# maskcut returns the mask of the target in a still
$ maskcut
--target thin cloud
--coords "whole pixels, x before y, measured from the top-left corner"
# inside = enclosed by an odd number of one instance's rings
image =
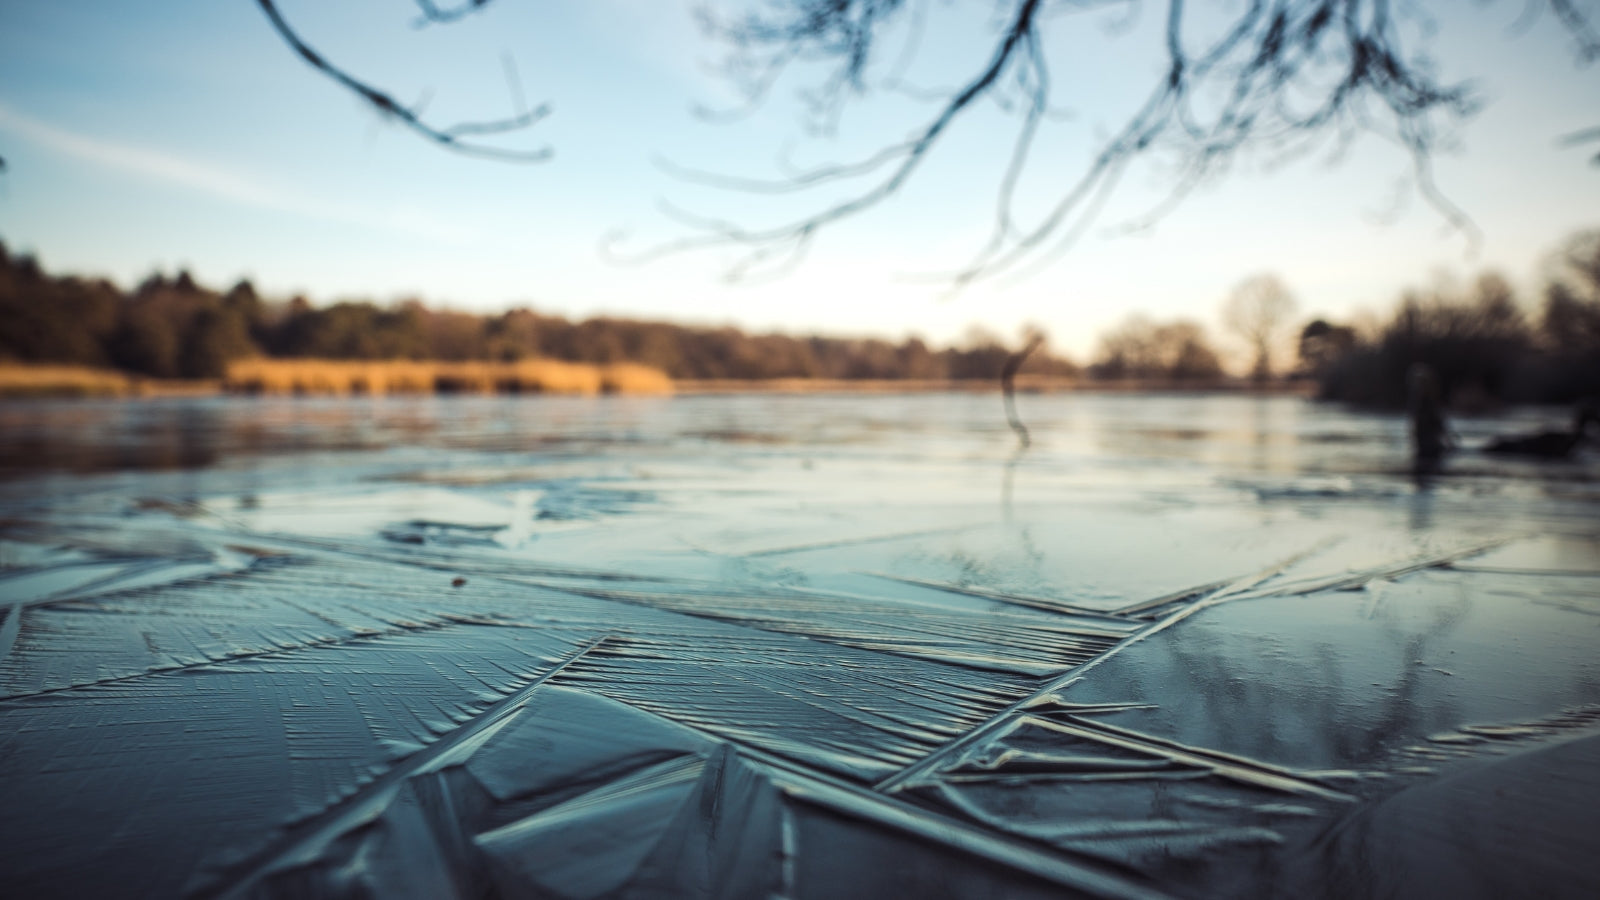
[[[73,133],[42,122],[0,105],[0,127],[37,145],[93,165],[167,183],[244,206],[334,223],[384,230],[444,243],[462,245],[472,243],[475,237],[467,229],[431,222],[414,214],[386,214],[347,205],[329,203],[257,177],[169,153]]]

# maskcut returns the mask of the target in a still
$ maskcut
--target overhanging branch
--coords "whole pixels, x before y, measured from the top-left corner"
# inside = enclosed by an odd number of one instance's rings
[[[356,95],[386,118],[396,121],[422,137],[447,149],[467,155],[512,162],[543,162],[553,153],[547,146],[531,150],[516,150],[468,140],[464,138],[508,134],[529,128],[549,114],[548,105],[542,105],[506,118],[463,122],[447,126],[436,126],[424,120],[418,111],[403,105],[389,94],[355,77],[331,62],[306,42],[281,14],[273,0],[256,0],[280,36],[296,54],[309,65]],[[440,8],[424,0],[418,2],[428,20],[451,21],[487,5],[488,0],[470,0],[458,7]]]

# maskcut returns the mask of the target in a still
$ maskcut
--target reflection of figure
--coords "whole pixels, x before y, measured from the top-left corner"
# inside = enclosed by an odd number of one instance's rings
[[[1044,333],[1031,327],[1026,332],[1027,342],[1019,351],[1010,355],[1003,364],[1000,379],[1006,416],[1009,424],[1018,437],[1018,446],[1006,463],[1003,476],[1001,503],[1005,519],[1010,522],[1012,516],[1012,500],[1015,472],[1016,467],[1031,445],[1031,434],[1017,415],[1014,398],[1015,390],[1014,380],[1023,363],[1030,354],[1043,345],[1046,339]]]
[[[1487,453],[1532,456],[1553,459],[1563,458],[1571,454],[1586,436],[1587,427],[1591,424],[1600,424],[1600,412],[1592,399],[1579,404],[1576,410],[1571,431],[1549,431],[1494,439],[1482,449]]]
[[[1420,362],[1412,365],[1408,375],[1408,394],[1413,455],[1418,465],[1435,465],[1450,448],[1450,438],[1443,411],[1438,380],[1432,368]]]
[[[1031,443],[1031,438],[1028,430],[1017,415],[1014,400],[1014,380],[1023,363],[1030,354],[1045,342],[1044,333],[1030,329],[1027,342],[1021,350],[1010,355],[1004,362],[1000,376],[1004,407],[1009,425],[1018,436],[1019,448],[1026,449]]]

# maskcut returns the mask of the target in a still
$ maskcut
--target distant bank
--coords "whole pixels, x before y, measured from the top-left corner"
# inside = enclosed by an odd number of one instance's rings
[[[997,392],[1000,388],[998,376],[992,378],[946,379],[846,379],[808,378],[680,380],[674,383],[675,394],[698,395],[744,393],[854,393],[863,394]],[[1313,396],[1317,385],[1308,381],[1276,381],[1261,385],[1244,379],[1098,379],[1019,375],[1015,384],[1018,393],[1242,393]]]
[[[708,379],[674,380],[658,369],[634,363],[592,364],[540,359],[513,362],[361,361],[306,359],[254,359],[231,362],[223,379],[164,379],[100,368],[52,365],[0,364],[0,397],[146,397],[219,394],[301,396],[513,394],[587,396],[607,394],[636,395],[707,395],[741,393],[839,393],[876,394],[998,391],[998,378],[930,379],[849,379],[827,378]],[[1128,379],[1114,380],[1021,375],[1015,387],[1022,393],[1091,392],[1225,392],[1310,395],[1315,385],[1301,380],[1262,385],[1239,379],[1193,380]]]
[[[431,308],[416,299],[383,304],[351,299],[316,307],[303,297],[276,299],[259,296],[247,280],[221,292],[200,284],[187,274],[153,275],[128,291],[102,279],[50,275],[32,256],[12,256],[0,242],[0,364],[111,369],[140,379],[124,383],[101,374],[54,377],[57,388],[106,393],[160,389],[150,379],[234,382],[233,367],[265,360],[295,369],[264,372],[255,380],[260,390],[272,390],[282,378],[297,379],[293,391],[322,393],[414,391],[534,390],[567,393],[659,391],[662,381],[610,378],[624,364],[638,364],[675,379],[992,379],[1014,351],[997,336],[974,330],[959,347],[934,348],[912,336],[896,342],[877,338],[748,333],[730,326],[688,325],[602,316],[576,321],[519,307],[489,314]],[[1041,346],[1028,356],[1026,372],[1057,377],[1077,375],[1078,367]],[[546,371],[562,363],[569,367],[553,375],[524,372],[528,364]],[[356,372],[332,366],[332,360],[366,367]],[[38,373],[13,379],[37,387]]]

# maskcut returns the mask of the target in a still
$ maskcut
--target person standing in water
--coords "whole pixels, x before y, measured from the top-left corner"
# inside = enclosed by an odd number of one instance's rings
[[[1411,440],[1414,461],[1418,467],[1434,468],[1452,446],[1447,423],[1444,416],[1439,381],[1431,367],[1424,363],[1414,363],[1408,373],[1408,396]]]

